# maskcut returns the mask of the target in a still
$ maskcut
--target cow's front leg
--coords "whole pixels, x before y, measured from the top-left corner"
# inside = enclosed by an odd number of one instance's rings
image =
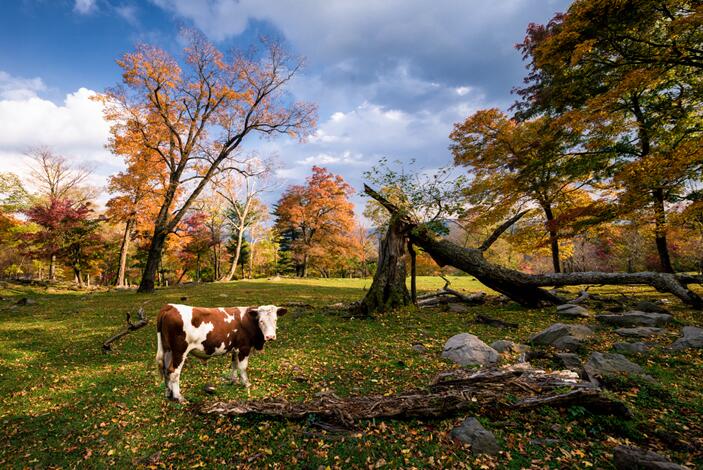
[[[232,355],[231,379],[231,384],[235,384],[239,383],[238,368],[239,368],[238,351],[235,351]]]
[[[248,379],[247,370],[249,353],[249,349],[243,350],[245,349],[239,351],[238,355],[237,368],[243,384],[248,390],[251,386]]]

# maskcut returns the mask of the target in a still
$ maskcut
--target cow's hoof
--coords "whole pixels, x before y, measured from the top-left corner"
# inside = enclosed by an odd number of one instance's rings
[[[182,404],[188,403],[187,402],[182,396],[180,397],[169,397],[170,400],[177,403]]]

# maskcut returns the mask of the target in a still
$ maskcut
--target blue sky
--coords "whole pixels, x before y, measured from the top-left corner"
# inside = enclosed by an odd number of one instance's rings
[[[89,96],[119,82],[120,76],[115,59],[139,42],[150,42],[175,53],[179,51],[178,31],[181,26],[197,26],[222,49],[251,45],[261,34],[280,37],[294,53],[307,57],[306,68],[289,88],[296,99],[316,102],[319,107],[319,127],[306,144],[286,140],[249,142],[250,149],[278,158],[279,188],[302,180],[316,163],[343,175],[359,190],[363,175],[381,156],[403,160],[416,159],[420,168],[431,169],[450,163],[447,137],[453,124],[479,108],[495,106],[505,108],[512,102],[511,87],[519,85],[525,69],[513,45],[521,39],[529,22],[546,22],[556,11],[564,11],[570,2],[563,0],[383,0],[340,0],[324,2],[312,0],[4,0],[0,20],[0,36],[5,47],[0,50],[0,170],[26,174],[26,150],[35,145],[50,145],[71,159],[95,168],[94,185],[103,185],[106,177],[120,168],[120,162],[104,150],[108,124],[101,122],[99,106]],[[275,192],[266,198],[275,201]]]

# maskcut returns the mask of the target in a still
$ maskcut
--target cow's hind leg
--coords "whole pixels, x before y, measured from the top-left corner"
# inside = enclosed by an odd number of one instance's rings
[[[172,361],[172,353],[170,350],[164,352],[160,371],[164,381],[165,387],[165,394],[167,399],[172,399],[172,393],[169,381],[169,371],[172,367],[171,363]]]
[[[180,354],[172,350],[172,360],[167,370],[168,378],[167,385],[170,392],[169,398],[175,401],[183,402],[184,400],[180,392],[180,385],[179,381],[182,368],[189,350],[188,348],[184,353]]]

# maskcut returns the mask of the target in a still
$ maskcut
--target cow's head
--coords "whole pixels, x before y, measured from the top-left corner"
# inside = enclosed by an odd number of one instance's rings
[[[250,313],[257,319],[260,328],[266,341],[276,340],[277,321],[277,317],[283,315],[287,312],[287,309],[270,305],[265,305],[250,311]]]

